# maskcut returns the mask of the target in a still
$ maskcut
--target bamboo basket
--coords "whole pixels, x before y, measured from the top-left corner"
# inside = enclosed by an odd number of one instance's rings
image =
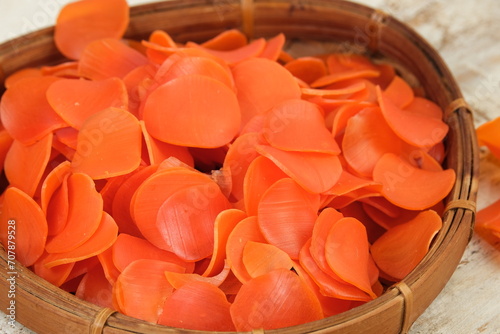
[[[368,303],[341,314],[310,323],[278,330],[264,331],[271,333],[405,333],[440,292],[456,268],[473,231],[478,177],[478,151],[475,137],[472,112],[463,99],[457,84],[444,62],[433,48],[409,27],[383,12],[350,2],[329,0],[275,0],[271,1],[255,0],[171,0],[131,8],[131,21],[126,37],[136,39],[146,38],[154,29],[165,29],[177,42],[206,40],[227,28],[240,28],[250,37],[271,37],[283,31],[289,42],[288,48],[292,50],[302,43],[313,49],[318,45],[328,45],[328,52],[335,50],[363,53],[373,58],[391,62],[405,78],[421,85],[426,95],[445,110],[445,119],[451,129],[446,140],[447,157],[446,165],[456,171],[457,181],[445,204],[446,208],[443,217],[443,227],[435,239],[428,254],[404,280],[388,288],[382,296]],[[194,333],[198,332],[160,326],[138,320],[86,302],[53,286],[19,264],[16,267],[16,320],[38,333]],[[52,64],[63,61],[53,42],[53,28],[47,28],[0,45],[0,82],[4,81],[6,76],[23,67]],[[10,275],[5,250],[0,246],[0,309],[5,311],[9,303],[6,280]],[[254,333],[264,333],[261,329]]]

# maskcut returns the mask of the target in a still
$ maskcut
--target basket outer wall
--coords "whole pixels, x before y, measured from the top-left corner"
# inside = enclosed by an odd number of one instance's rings
[[[443,217],[443,226],[428,254],[415,270],[404,279],[402,284],[410,288],[410,296],[401,294],[397,287],[391,288],[382,296],[371,302],[339,315],[308,324],[265,332],[274,333],[397,333],[406,331],[439,293],[455,270],[470,238],[474,220],[474,211],[460,203],[475,203],[479,162],[471,111],[466,105],[461,105],[455,110],[448,110],[448,105],[462,97],[457,85],[440,56],[415,32],[395,19],[366,7],[348,2],[319,0],[303,2],[303,6],[285,1],[255,1],[251,34],[258,36],[271,37],[282,31],[289,38],[337,42],[349,47],[360,47],[375,58],[385,58],[394,61],[421,83],[429,97],[447,111],[446,120],[451,129],[446,143],[448,154],[447,165],[457,172],[457,183],[446,202],[450,208]],[[165,29],[176,41],[205,40],[226,29],[247,26],[242,20],[242,11],[238,1],[228,2],[224,10],[214,7],[214,1],[175,0],[135,7],[131,11],[131,23],[126,36],[143,39],[154,29]],[[56,288],[18,264],[17,268],[16,313],[17,320],[39,333],[87,333],[101,309]],[[53,44],[53,28],[48,28],[0,45],[0,80],[19,69],[28,66],[37,66],[59,62],[63,59]],[[156,326],[116,313],[110,316],[104,329],[104,333],[153,332],[157,333],[192,332]],[[5,251],[0,248],[0,309],[7,309],[6,279],[8,275]]]

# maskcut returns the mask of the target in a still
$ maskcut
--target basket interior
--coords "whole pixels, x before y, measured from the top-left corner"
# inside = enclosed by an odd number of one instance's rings
[[[155,29],[164,29],[178,42],[206,40],[227,29],[240,28],[250,37],[270,37],[283,32],[288,40],[287,50],[296,55],[340,51],[366,54],[378,61],[391,62],[408,81],[422,86],[427,97],[446,110],[446,120],[451,129],[446,143],[448,157],[445,164],[457,172],[457,183],[446,201],[447,209],[443,217],[443,225],[428,254],[416,269],[399,284],[389,288],[385,294],[373,301],[337,316],[298,326],[269,332],[290,333],[314,332],[319,333],[397,333],[406,330],[427,307],[442,289],[455,269],[470,238],[473,225],[474,207],[477,190],[478,158],[471,111],[463,101],[458,86],[440,56],[415,32],[399,21],[383,13],[361,5],[343,1],[229,1],[173,0],[135,7],[131,11],[131,21],[126,37],[134,39],[146,38]],[[52,286],[26,269],[20,268],[17,320],[40,333],[70,332],[88,331],[91,326],[108,333],[148,332],[172,333],[178,330],[153,325],[119,314],[109,314],[102,320],[103,309],[82,301]],[[0,48],[0,81],[4,81],[6,76],[24,67],[52,64],[64,61],[52,42],[53,28],[48,28],[3,44]],[[7,274],[5,252],[1,251],[1,275],[4,282]],[[1,294],[0,301],[3,308],[7,304],[6,294]],[[4,177],[2,190],[7,185]]]

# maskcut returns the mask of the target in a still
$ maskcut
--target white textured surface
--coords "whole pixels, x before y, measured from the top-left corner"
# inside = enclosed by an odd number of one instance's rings
[[[475,121],[477,125],[500,115],[500,2],[496,0],[460,0],[452,2],[443,0],[359,0],[358,2],[381,9],[413,27],[439,51],[457,80],[467,101],[476,111]],[[410,334],[422,334],[426,333],[441,334],[469,334],[473,333],[492,334],[500,334],[500,246],[494,247],[475,236],[468,246],[460,264],[443,291],[411,328]],[[0,0],[0,42],[26,33],[53,24],[59,8],[70,0]],[[480,188],[477,205],[481,208],[500,197],[500,163],[488,157],[482,157]],[[0,316],[0,334],[33,333],[18,324],[14,329],[8,326],[5,317]],[[131,5],[146,3],[152,1],[146,0],[128,0]]]

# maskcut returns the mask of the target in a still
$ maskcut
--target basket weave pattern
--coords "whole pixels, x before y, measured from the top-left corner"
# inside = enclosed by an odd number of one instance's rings
[[[405,333],[440,292],[456,268],[472,233],[474,218],[479,163],[471,110],[463,99],[456,82],[441,58],[426,42],[407,26],[382,12],[344,1],[313,0],[271,1],[227,1],[175,0],[131,8],[131,21],[127,37],[135,39],[147,38],[150,32],[157,29],[164,29],[178,42],[206,40],[229,28],[240,28],[250,37],[270,37],[282,32],[291,43],[288,47],[293,49],[299,42],[322,43],[326,42],[341,51],[351,51],[367,54],[374,58],[391,62],[408,79],[420,83],[428,97],[443,108],[450,131],[446,141],[447,155],[447,167],[454,169],[458,178],[456,184],[446,201],[443,225],[426,257],[404,280],[391,287],[380,297],[366,304],[339,315],[299,326],[268,332],[287,333]],[[158,326],[128,317],[83,301],[53,286],[19,264],[17,268],[16,319],[39,333],[112,333],[153,332],[158,333],[195,332]],[[22,67],[54,64],[63,60],[52,42],[53,28],[48,28],[0,45],[0,81]],[[0,247],[0,308],[7,309],[6,280],[8,276],[7,253]]]

